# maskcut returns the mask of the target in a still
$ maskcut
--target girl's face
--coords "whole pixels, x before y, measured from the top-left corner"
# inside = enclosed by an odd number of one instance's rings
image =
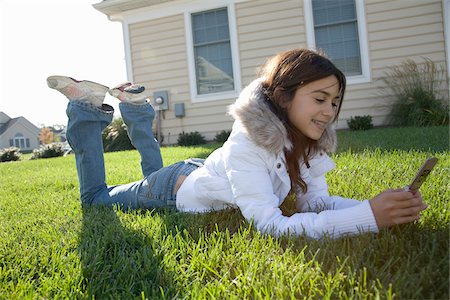
[[[333,74],[331,76],[309,83],[297,89],[293,99],[287,105],[287,112],[290,122],[301,132],[306,136],[314,140],[320,139],[327,125],[332,122],[335,116],[340,99],[339,98],[339,84],[337,79]]]

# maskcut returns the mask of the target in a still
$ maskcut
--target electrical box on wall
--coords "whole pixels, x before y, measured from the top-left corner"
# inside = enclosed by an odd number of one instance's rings
[[[156,111],[157,110],[165,110],[169,109],[168,95],[168,91],[158,91],[153,93],[153,97],[152,104]]]
[[[179,118],[181,118],[185,116],[185,108],[184,103],[176,103],[175,106],[175,116]]]

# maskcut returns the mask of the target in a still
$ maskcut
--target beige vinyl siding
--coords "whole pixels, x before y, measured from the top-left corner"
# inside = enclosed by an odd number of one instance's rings
[[[442,5],[440,0],[423,1],[419,0],[408,0],[386,1],[366,0],[365,5],[366,18],[369,44],[369,56],[372,80],[368,83],[348,85],[345,99],[338,124],[338,128],[347,128],[347,121],[350,117],[369,114],[373,117],[375,125],[383,125],[385,120],[391,100],[382,96],[379,89],[381,85],[380,79],[389,66],[400,64],[404,58],[409,57],[417,61],[422,61],[421,57],[427,57],[439,63],[445,63],[444,40],[442,10]],[[276,2],[270,1],[251,1],[236,5],[236,10],[239,37],[242,77],[243,85],[248,84],[255,76],[257,68],[269,57],[277,52],[292,48],[306,46],[306,39],[304,22],[303,1],[288,1]]]
[[[379,88],[383,86],[380,79],[390,66],[398,65],[406,58],[410,58],[418,62],[423,62],[422,57],[427,57],[439,64],[445,64],[445,53],[442,8],[442,1],[438,0],[403,0],[389,1],[367,0],[365,6],[369,46],[369,53],[372,81],[368,83],[348,86],[345,100],[340,118],[338,129],[347,127],[346,120],[353,116],[370,114],[373,118],[375,125],[383,125],[392,100],[387,98],[382,95]]]
[[[240,3],[236,4],[236,13],[241,65],[241,71],[242,81],[244,86],[251,82],[257,74],[258,69],[268,58],[281,51],[306,45],[306,39],[303,14],[303,1],[281,1],[259,0]]]
[[[446,64],[444,38],[442,0],[389,0],[365,0],[364,4],[367,32],[368,44],[371,82],[348,85],[345,99],[337,128],[346,128],[348,119],[353,116],[370,115],[374,118],[374,125],[383,125],[385,120],[391,100],[381,96],[379,88],[382,84],[380,79],[390,66],[399,64],[407,57],[420,62],[424,56],[438,63]],[[231,129],[232,121],[226,114],[226,109],[235,99],[191,103],[184,19],[183,13],[170,16],[132,24],[129,27],[133,81],[147,85],[151,92],[163,90],[169,91],[169,110],[164,112],[162,123],[164,144],[174,144],[182,131],[187,132],[198,131],[211,141],[219,131]],[[271,56],[281,51],[307,46],[303,1],[299,0],[278,1],[268,0],[256,0],[236,3],[235,8],[242,88],[256,77],[259,67]],[[185,103],[186,117],[177,119],[174,114],[174,103]]]
[[[169,110],[163,112],[161,124],[163,139],[163,144],[176,144],[179,133],[198,131],[204,135],[208,140],[212,140],[218,132],[222,130],[231,129],[232,122],[230,117],[226,115],[226,106],[232,103],[235,99],[195,103],[191,103],[187,59],[184,17],[182,13],[172,16],[131,24],[129,30],[134,81],[145,85],[151,93],[164,90],[169,91]],[[185,118],[175,118],[174,108],[175,103],[185,103]]]

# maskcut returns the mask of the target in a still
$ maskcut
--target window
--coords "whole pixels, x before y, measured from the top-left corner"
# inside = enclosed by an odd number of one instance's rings
[[[355,82],[362,82],[369,81],[369,73],[367,43],[364,16],[364,7],[362,1],[358,0],[305,0],[305,16],[309,24],[308,33],[308,45],[314,48],[323,50],[338,68],[344,72],[350,83]]]
[[[204,101],[224,99],[236,96],[240,87],[239,72],[237,53],[234,14],[234,6],[231,4],[227,6],[196,12],[185,13],[188,50],[189,68],[191,80],[191,94],[193,101]]]
[[[357,75],[362,74],[358,33],[356,13],[354,0],[341,0],[337,1],[317,0],[312,0],[314,26],[314,30],[316,42],[316,47],[323,49],[336,65],[340,69],[348,76]]]
[[[211,93],[234,90],[233,72],[228,21],[227,8],[223,8],[206,12],[192,14],[192,25],[194,53],[197,87],[198,94],[204,94]]]
[[[18,148],[24,149],[25,148],[26,140],[22,134],[21,133],[17,133],[14,138],[14,146]]]

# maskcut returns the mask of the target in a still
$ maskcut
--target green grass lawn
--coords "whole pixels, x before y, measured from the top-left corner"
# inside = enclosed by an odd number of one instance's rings
[[[0,164],[0,287],[0,299],[51,299],[55,298],[172,299],[440,299],[449,299],[449,254],[450,178],[449,131],[447,127],[374,129],[366,132],[339,132],[340,145],[333,157],[338,166],[327,177],[331,194],[367,200],[387,188],[407,185],[426,157],[438,156],[439,163],[421,190],[429,207],[419,222],[381,231],[378,235],[366,234],[332,240],[325,238],[317,241],[302,237],[273,238],[255,231],[236,210],[193,215],[166,210],[125,212],[98,207],[82,208],[79,202],[78,184],[73,155],[59,158],[24,161]],[[140,180],[139,157],[136,150],[105,154],[108,185]],[[168,147],[162,149],[165,165],[193,156],[205,157],[219,145],[187,148]]]

